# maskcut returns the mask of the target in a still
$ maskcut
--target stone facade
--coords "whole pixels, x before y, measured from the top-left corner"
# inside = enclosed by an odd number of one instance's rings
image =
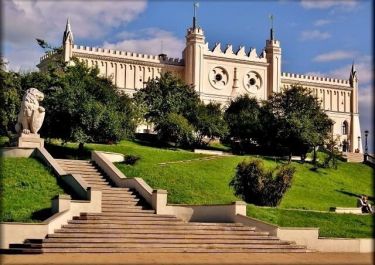
[[[342,151],[356,152],[356,150],[362,153],[362,144],[360,126],[358,108],[358,82],[357,73],[353,65],[348,80],[288,73],[283,73],[281,68],[282,52],[280,41],[274,39],[273,28],[263,51],[259,53],[253,48],[248,51],[243,46],[235,50],[231,44],[223,48],[219,42],[211,50],[205,40],[203,28],[193,26],[187,30],[186,39],[186,46],[182,54],[183,59],[168,58],[165,54],[155,55],[140,54],[131,52],[74,45],[72,30],[68,20],[63,40],[63,54],[65,62],[70,62],[72,57],[76,57],[90,66],[97,66],[103,76],[110,77],[115,85],[124,92],[131,95],[139,89],[143,88],[148,80],[158,77],[163,72],[171,72],[183,79],[186,83],[193,86],[204,102],[214,101],[226,105],[235,97],[242,94],[248,94],[255,97],[259,100],[266,100],[271,93],[280,91],[296,84],[309,88],[321,101],[321,106],[334,122],[332,134],[340,137],[340,147]],[[42,56],[38,66],[41,70],[45,70],[51,58],[58,55],[51,53]]]

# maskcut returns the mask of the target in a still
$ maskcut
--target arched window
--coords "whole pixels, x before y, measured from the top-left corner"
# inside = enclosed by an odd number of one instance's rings
[[[347,135],[348,133],[348,122],[346,121],[344,121],[342,125],[342,135]]]

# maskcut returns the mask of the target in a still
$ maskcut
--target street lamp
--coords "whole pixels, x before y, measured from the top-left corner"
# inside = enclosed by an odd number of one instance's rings
[[[367,140],[369,132],[368,130],[365,130],[365,155],[369,154],[368,153],[368,144]]]

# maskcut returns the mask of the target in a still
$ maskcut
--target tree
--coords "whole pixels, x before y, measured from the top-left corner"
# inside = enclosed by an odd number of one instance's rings
[[[156,129],[158,132],[158,136],[162,141],[167,142],[173,142],[177,146],[190,146],[194,140],[193,134],[194,128],[188,121],[185,117],[179,114],[175,113],[169,113],[166,117],[158,122]]]
[[[203,137],[208,137],[210,140],[214,138],[222,138],[227,135],[228,129],[226,122],[223,118],[223,114],[220,107],[220,104],[214,103],[210,103],[206,105],[202,103],[200,103],[197,108],[195,121],[194,119],[193,123],[197,134],[197,143],[202,144]]]
[[[265,206],[277,206],[280,202],[287,189],[289,189],[292,183],[293,176],[295,172],[295,168],[288,165],[283,165],[271,171],[267,170],[264,166],[263,161],[259,159],[251,159],[253,160],[244,161],[238,164],[235,175],[229,184],[234,190],[236,196],[240,196],[244,201],[258,205]]]
[[[97,68],[89,68],[75,59],[75,65],[67,67],[64,71],[64,73],[58,81],[55,88],[51,90],[45,100],[45,106],[48,113],[45,123],[41,130],[49,137],[59,138],[65,141],[75,141],[80,143],[80,150],[85,142],[116,142],[124,138],[132,135],[136,125],[131,99],[124,94],[119,93],[110,80],[98,76],[99,72]]]
[[[183,83],[182,79],[176,78],[172,73],[169,72],[161,74],[160,78],[156,78],[151,80],[147,83],[146,87],[141,89],[136,93],[134,95],[136,102],[141,102],[147,106],[147,112],[145,116],[146,120],[156,123],[165,118],[170,113],[181,114],[190,121],[194,118],[195,109],[199,102],[199,96],[193,88]]]
[[[19,74],[11,71],[9,72],[5,71],[2,67],[0,70],[0,81],[1,85],[0,96],[0,135],[6,135],[10,138],[15,131],[14,127],[17,121],[17,117],[20,107],[22,95],[21,78]]]
[[[262,123],[262,119],[260,107],[256,99],[255,98],[251,98],[247,95],[242,95],[231,101],[230,106],[225,110],[224,118],[228,125],[229,131],[229,137],[234,141],[239,141],[242,145],[246,145],[250,143],[255,143],[259,139],[261,131]]]
[[[331,128],[332,122],[321,108],[319,101],[310,91],[299,86],[294,86],[282,92],[272,94],[268,101],[265,102],[262,108],[262,112],[264,117],[263,130],[261,142],[265,144],[285,147],[291,161],[292,154],[300,155],[304,159],[305,155],[310,147],[315,147],[323,144],[329,133]]]

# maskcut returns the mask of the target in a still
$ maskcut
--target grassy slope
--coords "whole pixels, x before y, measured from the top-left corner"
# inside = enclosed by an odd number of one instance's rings
[[[296,210],[291,210],[279,208],[273,208],[259,207],[252,205],[248,205],[247,210],[247,215],[271,223],[278,224],[279,226],[290,227],[320,227],[319,234],[323,237],[335,237],[358,238],[372,237],[372,232],[374,228],[373,216],[369,215],[340,214],[319,212],[315,212]]]
[[[2,204],[2,209],[0,215],[0,221],[40,221],[50,216],[51,198],[58,194],[64,192],[57,183],[56,179],[49,170],[44,167],[40,162],[32,158],[2,158],[1,162],[0,181],[0,185]]]
[[[283,226],[320,226],[322,236],[361,237],[371,237],[372,221],[371,216],[342,215],[323,213],[284,210],[281,208],[295,208],[326,211],[333,206],[341,206],[354,207],[357,199],[352,195],[364,193],[373,196],[372,185],[373,169],[365,165],[339,162],[338,170],[330,169],[320,169],[316,172],[309,170],[312,166],[308,164],[293,163],[297,170],[292,188],[288,191],[279,208],[273,209],[248,205],[248,215]],[[132,142],[124,141],[117,145],[104,145],[90,144],[87,148],[92,149],[137,155],[141,157],[135,166],[120,164],[116,165],[129,177],[142,177],[154,188],[168,189],[168,201],[172,203],[203,204],[228,203],[237,200],[228,184],[234,174],[236,165],[248,157],[240,156],[223,157],[208,161],[193,161],[175,164],[158,165],[163,162],[201,158],[205,156],[181,150],[174,151],[147,147]],[[276,161],[264,159],[266,166],[271,167],[276,165]]]

